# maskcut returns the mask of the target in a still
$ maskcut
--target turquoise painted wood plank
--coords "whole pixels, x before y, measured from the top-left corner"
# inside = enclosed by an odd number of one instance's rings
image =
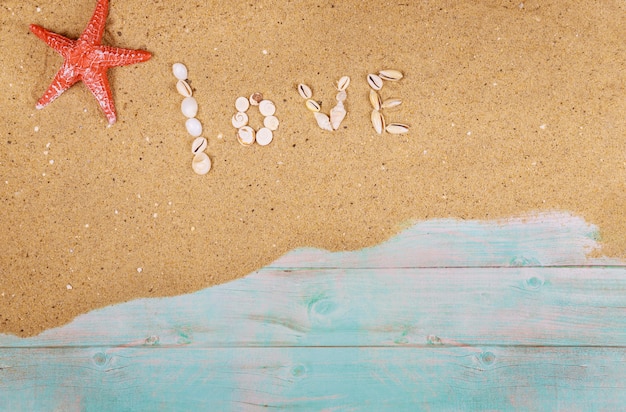
[[[288,254],[268,266],[275,268],[302,268],[333,267],[349,268],[422,267],[548,266],[597,265],[625,265],[623,261],[605,258],[590,259],[587,254],[598,247],[599,233],[597,227],[587,223],[581,218],[564,213],[551,212],[534,214],[495,221],[461,221],[449,219],[430,220],[416,224],[384,243],[355,252],[350,251],[330,254],[326,251],[318,249],[303,249]]]
[[[416,411],[516,410],[611,411],[623,410],[626,403],[626,354],[623,348],[428,347],[424,348],[244,348],[202,349],[180,348],[98,348],[17,349],[4,350],[0,359],[1,375],[0,404],[5,411],[193,411],[323,410],[334,411]]]
[[[11,410],[253,410],[273,408],[292,410],[617,410],[625,404],[626,350],[626,265],[613,259],[588,259],[585,254],[598,246],[595,228],[568,214],[550,214],[499,222],[432,221],[418,224],[381,245],[359,251],[334,253],[309,249],[296,250],[246,278],[188,295],[164,299],[143,299],[87,313],[71,323],[26,340],[0,334],[0,404]]]
[[[122,345],[141,346],[156,340],[160,345],[201,347],[250,346],[376,346],[427,345],[429,335],[452,346],[457,344],[626,346],[626,268],[578,267],[574,268],[469,268],[349,269],[283,270],[265,269],[240,280],[192,294],[166,299],[144,299],[95,311],[80,317],[65,327],[51,330],[31,339],[1,338],[0,346],[29,347],[89,345]]]

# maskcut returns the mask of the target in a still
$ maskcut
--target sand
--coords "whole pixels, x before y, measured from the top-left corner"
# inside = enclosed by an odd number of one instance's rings
[[[81,312],[137,298],[179,295],[242,277],[295,248],[306,246],[350,251],[382,242],[412,222],[445,217],[492,220],[549,210],[568,211],[600,227],[601,255],[626,258],[626,7],[623,1],[583,2],[436,1],[374,2],[347,1],[150,2],[112,0],[103,43],[126,48],[142,48],[154,53],[151,61],[108,71],[119,119],[111,128],[88,90],[79,83],[41,111],[33,108],[62,63],[62,58],[27,30],[31,22],[76,39],[94,11],[95,1],[4,0],[0,6],[0,131],[0,164],[2,208],[0,215],[0,332],[28,336],[66,323]],[[237,143],[230,121],[236,97],[257,91],[275,102],[281,125],[269,147],[243,147]],[[170,65],[179,61],[187,65],[214,167],[206,177],[191,172],[190,138],[186,133]],[[387,112],[388,119],[411,125],[408,136],[376,135],[369,122],[366,75],[386,67],[403,71],[404,80],[384,85],[382,96],[401,98],[404,104]],[[345,121],[337,132],[320,131],[295,88],[300,81],[310,85],[325,111],[334,105],[333,82],[343,75],[351,76]],[[251,114],[251,124],[258,128],[262,117]]]

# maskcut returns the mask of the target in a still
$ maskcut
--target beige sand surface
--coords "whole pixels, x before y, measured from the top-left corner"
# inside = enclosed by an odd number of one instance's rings
[[[444,217],[494,219],[542,210],[567,210],[600,227],[604,255],[626,258],[626,4],[622,1],[352,1],[112,1],[103,43],[128,48],[145,48],[154,54],[149,62],[108,71],[118,111],[118,123],[109,128],[95,100],[81,83],[39,112],[33,108],[61,64],[63,59],[27,30],[32,22],[76,39],[94,10],[95,0],[3,0],[0,4],[0,195],[3,201],[0,216],[0,333],[31,335],[62,324],[91,309],[142,297],[169,296],[197,290],[246,275],[298,246],[310,246],[336,250],[355,249],[381,242],[411,221]],[[270,147],[241,147],[230,124],[236,97],[258,91],[276,102],[281,125]],[[187,65],[214,168],[202,178],[191,172],[190,138],[186,133],[170,65],[179,60]],[[403,98],[403,106],[387,113],[389,119],[410,124],[411,132],[406,136],[376,135],[369,124],[366,73],[392,67],[406,73],[402,82],[384,85],[383,96]],[[344,74],[352,77],[347,103],[348,115],[339,131],[331,133],[319,130],[294,87],[302,81],[310,85],[326,111],[334,104],[333,82]],[[258,128],[261,116],[252,116],[251,123]]]

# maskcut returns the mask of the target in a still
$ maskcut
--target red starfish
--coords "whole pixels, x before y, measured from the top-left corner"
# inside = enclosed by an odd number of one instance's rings
[[[48,89],[37,103],[36,108],[41,109],[54,100],[75,83],[82,80],[98,101],[110,124],[116,123],[116,113],[111,91],[107,76],[107,70],[112,67],[130,65],[148,60],[152,56],[148,51],[136,50],[105,46],[101,44],[108,11],[108,0],[98,0],[95,11],[86,28],[77,40],[72,40],[58,34],[49,31],[39,25],[31,24],[30,29],[33,33],[60,54],[65,60]]]

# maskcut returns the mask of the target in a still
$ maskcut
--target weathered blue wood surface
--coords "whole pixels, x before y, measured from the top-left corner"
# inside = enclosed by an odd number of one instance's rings
[[[297,250],[243,279],[192,294],[164,299],[143,299],[95,311],[79,317],[70,324],[26,340],[0,334],[0,410],[262,410],[267,409],[312,410],[626,410],[626,264],[615,260],[586,258],[586,253],[596,247],[597,230],[580,219],[564,214],[545,214],[499,222],[465,222],[442,220],[419,223],[381,245],[359,251],[335,253],[310,249]]]

